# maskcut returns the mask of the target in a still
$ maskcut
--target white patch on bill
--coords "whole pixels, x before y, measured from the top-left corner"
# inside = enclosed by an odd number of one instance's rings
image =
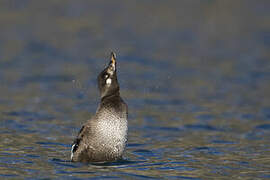
[[[113,71],[115,71],[115,64],[111,64],[112,68],[113,66]]]

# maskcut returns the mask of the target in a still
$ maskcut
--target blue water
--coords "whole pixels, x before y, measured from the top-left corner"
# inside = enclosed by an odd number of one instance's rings
[[[0,179],[193,179],[270,179],[270,173],[270,48],[270,3],[266,1],[201,1],[148,1],[142,2],[132,1],[128,2],[116,1],[50,1],[39,2],[31,0],[25,1],[14,0],[0,3],[0,94]],[[95,113],[99,99],[96,80],[98,74],[108,62],[108,56],[112,50],[117,53],[118,65],[118,76],[122,96],[129,106],[129,131],[128,144],[123,160],[114,163],[94,164],[70,163],[70,152],[71,144],[83,123]]]

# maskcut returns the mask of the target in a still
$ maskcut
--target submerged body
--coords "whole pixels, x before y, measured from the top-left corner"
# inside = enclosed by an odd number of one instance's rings
[[[84,124],[79,133],[72,146],[71,153],[71,161],[88,162],[100,162],[115,161],[122,158],[123,153],[126,145],[127,137],[127,128],[128,130],[127,121],[128,110],[127,106],[120,96],[116,73],[116,67],[115,56],[112,52],[111,63],[101,72],[98,78],[99,89],[101,94],[101,101],[94,116]]]

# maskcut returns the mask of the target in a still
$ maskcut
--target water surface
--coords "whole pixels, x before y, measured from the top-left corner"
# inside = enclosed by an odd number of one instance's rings
[[[147,1],[143,2],[101,1],[35,1],[31,0],[25,1],[14,0],[0,3],[0,93],[0,179],[170,179],[270,179],[270,21],[270,3],[266,1],[241,0],[237,1]],[[72,163],[69,161],[71,144],[82,124],[94,114],[99,100],[96,82],[96,76],[107,63],[107,58],[112,50],[118,54],[118,78],[120,82],[122,96],[129,106],[129,140],[124,160],[115,163],[95,164]]]

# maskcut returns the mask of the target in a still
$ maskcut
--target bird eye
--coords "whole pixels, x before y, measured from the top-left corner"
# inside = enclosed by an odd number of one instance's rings
[[[106,79],[110,76],[107,74],[106,74],[104,75],[104,79]]]

